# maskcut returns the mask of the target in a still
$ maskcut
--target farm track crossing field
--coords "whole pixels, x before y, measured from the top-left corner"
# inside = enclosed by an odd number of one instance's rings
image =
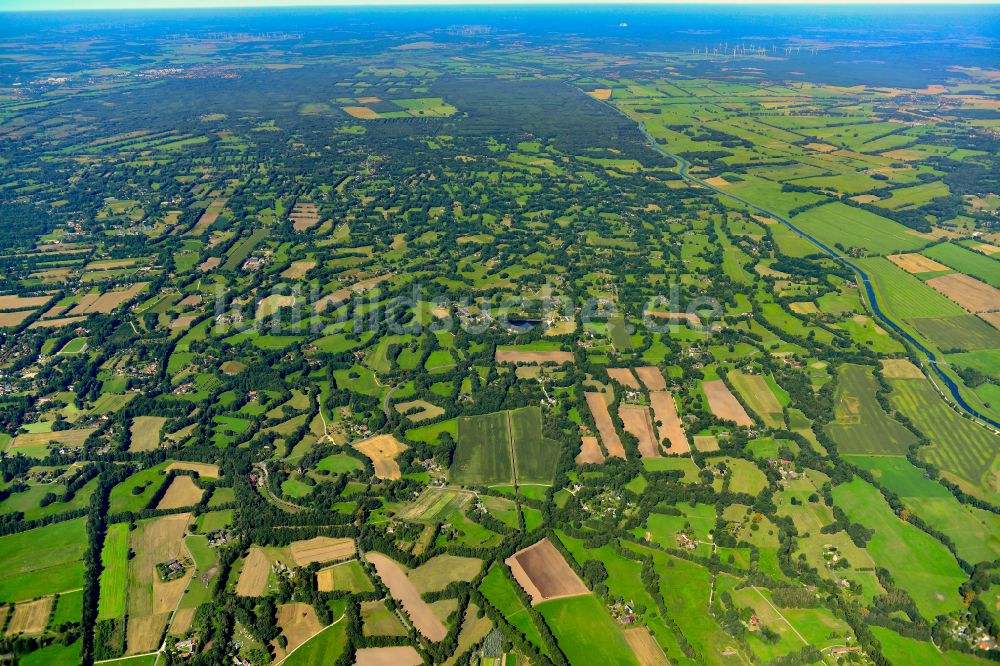
[[[436,616],[409,579],[400,565],[391,559],[379,553],[369,552],[365,557],[375,568],[383,584],[388,588],[391,595],[400,602],[416,629],[428,639],[435,642],[442,640],[447,634],[447,629]]]
[[[458,422],[458,445],[449,473],[450,482],[464,485],[512,483],[514,473],[510,449],[510,437],[507,412],[497,412],[474,417],[460,418]]]
[[[83,588],[83,565],[81,561],[86,544],[86,518],[79,518],[0,537],[0,601],[18,601],[31,599],[38,596]]]

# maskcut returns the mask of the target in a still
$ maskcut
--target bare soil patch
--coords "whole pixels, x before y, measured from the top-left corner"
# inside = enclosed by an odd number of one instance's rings
[[[661,391],[666,390],[666,382],[658,367],[654,366],[645,366],[634,369],[642,383],[651,391]]]
[[[561,364],[574,362],[575,358],[573,352],[559,351],[525,351],[503,350],[498,349],[495,354],[495,359],[497,363],[528,363],[535,364],[556,363]]]
[[[887,378],[898,379],[922,379],[924,376],[920,369],[907,359],[881,359],[883,375]]]
[[[967,275],[958,273],[941,276],[928,280],[927,284],[968,310],[973,313],[987,312],[1000,309],[1000,290]]]
[[[222,261],[220,257],[209,257],[203,262],[199,265],[199,269],[203,272],[207,272],[214,269],[220,265]]]
[[[196,485],[191,477],[187,475],[178,475],[173,478],[165,494],[156,507],[159,510],[164,510],[192,506],[196,504],[201,500],[204,490]]]
[[[298,566],[305,566],[314,562],[328,562],[353,557],[356,551],[353,539],[349,538],[335,538],[320,536],[312,539],[293,542],[289,547],[293,559]]]
[[[15,607],[6,631],[7,636],[19,634],[38,634],[43,632],[46,628],[53,603],[54,597],[48,596],[37,600],[18,603]]]
[[[598,438],[590,436],[584,436],[581,440],[581,451],[575,459],[577,464],[595,463],[598,464],[603,463],[605,459],[604,455],[599,445]]]
[[[701,321],[699,317],[696,313],[670,312],[646,310],[644,316],[653,318],[670,320],[677,323],[686,322],[691,325],[700,325]]]
[[[532,599],[532,606],[551,599],[588,594],[589,590],[583,582],[566,562],[561,553],[545,538],[535,544],[517,552],[505,560],[517,581]]]
[[[639,390],[640,386],[636,378],[631,369],[627,368],[608,368],[607,371],[610,378],[627,387],[634,389]]]
[[[373,464],[376,477],[380,479],[401,479],[401,472],[395,458],[409,447],[389,435],[378,435],[354,445],[354,448],[370,458]]]
[[[369,648],[358,649],[355,654],[355,666],[419,666],[424,663],[422,658],[412,646],[395,646],[393,647]]]
[[[642,458],[660,457],[660,448],[653,427],[648,408],[644,406],[620,405],[619,410],[619,416],[623,423],[624,429],[638,439],[638,448]]]
[[[732,421],[741,426],[749,426],[754,423],[743,407],[732,394],[722,380],[703,381],[702,388],[708,400],[710,409],[714,415],[722,419]]]
[[[625,459],[626,453],[615,428],[605,401],[603,394],[594,392],[586,392],[585,396],[587,403],[598,429],[603,444],[609,455]]]
[[[196,320],[197,316],[188,315],[176,317],[173,321],[172,320],[169,326],[172,331],[185,331],[190,328],[191,324]]]
[[[913,253],[890,255],[887,258],[899,267],[912,274],[919,273],[951,270],[949,267],[934,260],[919,254]]]
[[[317,206],[315,204],[304,202],[297,202],[293,208],[289,217],[292,222],[293,229],[298,232],[305,231],[317,225],[320,221],[320,217]]]
[[[390,558],[379,553],[371,552],[366,554],[366,559],[375,567],[380,579],[389,590],[391,595],[399,601],[416,629],[429,640],[436,642],[443,640],[447,636],[448,630],[435,615],[430,607],[421,597],[415,586],[407,577],[401,566]]]
[[[667,391],[651,391],[650,399],[658,434],[658,441],[661,442],[665,439],[670,442],[670,448],[666,451],[671,454],[687,454],[690,450],[690,445],[680,421],[673,396]]]

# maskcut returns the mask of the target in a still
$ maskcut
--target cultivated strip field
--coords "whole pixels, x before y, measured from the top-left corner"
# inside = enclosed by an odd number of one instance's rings
[[[948,271],[949,267],[920,254],[914,253],[908,253],[904,254],[890,255],[887,258],[902,269],[914,274],[927,272]]]
[[[666,452],[670,454],[686,454],[690,452],[690,445],[677,412],[675,400],[672,394],[667,391],[651,391],[649,395],[658,434],[658,440],[661,444],[664,439],[670,441],[670,446]]]
[[[363,648],[356,650],[354,666],[419,666],[425,662],[418,652],[411,646],[398,646],[374,648]]]
[[[390,558],[379,553],[369,552],[364,556],[375,568],[384,585],[388,588],[391,595],[400,602],[415,628],[428,639],[434,642],[443,640],[448,632],[446,627],[437,617],[428,604],[424,602],[416,588],[406,575],[400,565]]]
[[[166,467],[166,471],[179,470],[193,471],[201,477],[218,479],[220,476],[220,470],[217,464],[180,461],[175,461]]]
[[[610,378],[629,388],[639,390],[640,386],[635,376],[630,368],[608,368],[607,371]]]
[[[7,626],[6,635],[11,636],[19,634],[39,634],[46,628],[53,604],[53,596],[46,596],[36,600],[18,603],[15,607],[13,613]]]
[[[599,442],[597,437],[589,436],[584,436],[581,440],[581,452],[576,456],[576,464],[595,463],[604,463],[605,457],[600,447]]]
[[[370,458],[373,464],[375,476],[380,479],[401,479],[401,471],[395,460],[397,456],[408,448],[405,444],[401,443],[391,435],[378,435],[353,445],[355,449]]]
[[[642,458],[660,457],[660,448],[650,417],[649,410],[646,406],[626,405],[622,404],[619,408],[619,416],[623,423],[624,429],[638,439],[638,448]]]
[[[976,314],[1000,309],[1000,290],[967,275],[959,273],[953,273],[928,280],[927,284],[960,305],[968,311]]]
[[[262,548],[254,546],[250,548],[247,556],[244,561],[235,590],[236,595],[253,597],[262,596],[267,588],[267,581],[271,567],[270,560]]]
[[[204,492],[202,489],[195,484],[191,476],[185,475],[177,475],[173,479],[163,497],[157,505],[157,510],[166,510],[191,506],[199,502]]]
[[[732,421],[741,426],[750,426],[754,423],[743,407],[736,399],[722,380],[703,381],[702,387],[707,399],[712,413],[720,419]]]
[[[535,544],[517,552],[505,560],[517,581],[532,599],[532,605],[553,599],[588,594],[590,591],[548,539],[543,539]]]
[[[643,366],[635,369],[636,374],[649,391],[662,391],[666,390],[666,382],[659,368],[655,366]]]
[[[554,363],[559,364],[568,363],[572,363],[575,359],[573,352],[555,351],[527,351],[505,350],[497,349],[495,353],[495,359],[497,363],[514,363],[539,364]]]
[[[783,424],[783,409],[764,377],[757,375],[750,375],[739,372],[732,372],[727,376],[753,412],[757,414],[765,425],[772,428],[780,428]]]
[[[307,540],[294,542],[288,546],[296,566],[305,566],[314,562],[325,563],[354,556],[356,551],[353,539],[349,538],[335,538],[320,536]]]
[[[626,453],[615,428],[605,400],[603,394],[594,392],[586,392],[585,396],[587,403],[598,429],[600,436],[608,455],[625,459]]]

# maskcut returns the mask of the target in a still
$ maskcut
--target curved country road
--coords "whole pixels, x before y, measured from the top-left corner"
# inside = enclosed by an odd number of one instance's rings
[[[898,333],[926,356],[935,375],[944,383],[955,403],[969,415],[994,428],[1000,430],[1000,423],[979,412],[964,400],[956,383],[940,369],[936,355],[887,316],[882,310],[868,276],[865,271],[814,237],[797,227],[787,219],[735,195],[708,184],[688,173],[689,164],[686,160],[663,149],[641,123],[631,118],[612,104],[603,102],[608,106],[633,121],[652,147],[661,154],[674,160],[679,166],[677,172],[683,179],[709,189],[719,195],[728,197],[758,212],[777,220],[813,244],[834,259],[850,268],[859,275],[863,284],[873,313],[886,325]]]

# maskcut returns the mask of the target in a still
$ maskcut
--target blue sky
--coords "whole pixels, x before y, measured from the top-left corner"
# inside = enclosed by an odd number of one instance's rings
[[[27,10],[144,9],[228,7],[290,6],[361,6],[384,5],[457,5],[480,4],[492,5],[515,4],[579,4],[583,3],[610,4],[747,4],[749,0],[703,0],[696,2],[685,0],[630,0],[626,3],[604,0],[546,0],[542,2],[535,0],[0,0],[0,11],[7,10],[23,11]],[[933,0],[880,0],[886,4],[956,4],[953,2],[943,3]],[[817,0],[816,4],[828,5],[835,4],[876,4],[869,0]],[[769,4],[799,4],[799,0],[762,0]],[[1000,0],[974,0],[970,4],[997,4]]]

